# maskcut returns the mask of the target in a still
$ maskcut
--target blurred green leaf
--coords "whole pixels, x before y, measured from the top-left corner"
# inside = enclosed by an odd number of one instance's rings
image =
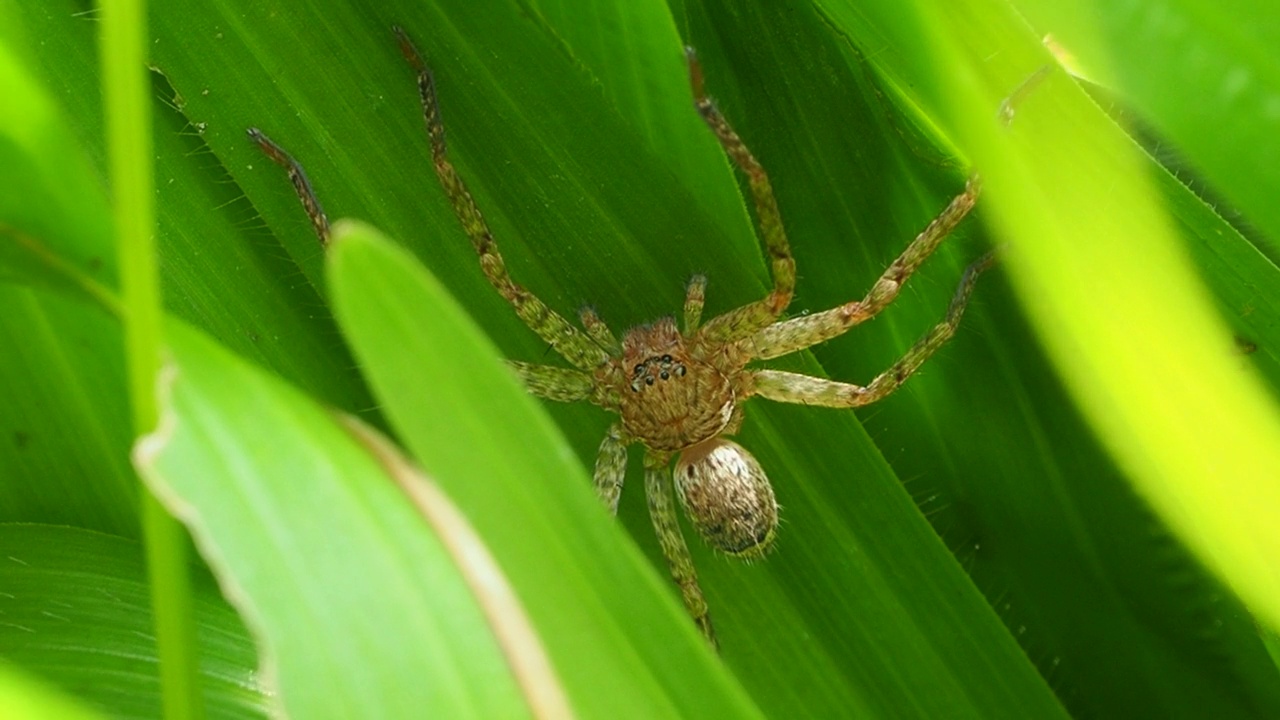
[[[0,618],[0,658],[39,676],[113,718],[156,718],[160,711],[156,648],[142,548],[134,541],[74,528],[32,524],[0,523]],[[194,589],[201,676],[208,718],[267,717],[268,699],[261,688],[254,648],[240,619],[221,597],[217,586],[202,572]],[[7,718],[24,718],[30,715],[6,713]]]
[[[444,548],[374,458],[324,408],[181,325],[171,323],[167,333],[175,358],[172,404],[159,431],[141,442],[135,459],[150,486],[191,527],[203,554],[217,570],[225,588],[264,641],[263,656],[279,703],[291,717],[406,717],[421,714],[452,717],[513,717],[525,715],[524,703],[474,598]]]
[[[67,695],[55,691],[13,666],[0,667],[0,713],[7,717],[19,717],[31,720],[89,720],[102,717],[74,701]]]
[[[1201,468],[1184,488],[1240,494],[1237,498],[1180,502],[1200,512],[1230,508],[1236,528],[1250,527],[1254,543],[1274,533],[1274,502],[1242,499],[1270,482],[1249,466],[1266,442],[1238,454],[1228,448],[1240,438],[1258,438],[1257,426],[1245,419],[1275,393],[1280,374],[1272,346],[1274,300],[1263,289],[1276,283],[1276,268],[1202,203],[1150,162],[1120,163],[1123,152],[1106,152],[1106,170],[1089,169],[1098,148],[1114,143],[1115,127],[1073,101],[1062,106],[1071,84],[1058,74],[1030,93],[1009,132],[995,132],[990,108],[1049,60],[1005,10],[978,3],[927,5],[917,17],[876,5],[825,2],[824,9],[873,57],[901,55],[883,71],[941,126],[969,147],[979,168],[993,178],[1008,170],[1009,150],[1042,131],[1045,114],[1077,118],[1040,136],[1042,144],[1018,160],[1020,172],[1063,176],[1012,181],[1002,190],[990,183],[986,207],[1024,223],[1011,239],[1010,269],[1046,345],[1055,346],[1064,373],[1081,390],[1081,369],[1091,363],[1082,395],[1101,436],[1132,470],[1135,454],[1166,467],[1139,487],[1158,505],[1176,473]],[[1011,433],[971,433],[965,418],[983,414],[983,407],[967,407],[946,424],[951,445],[996,440],[1002,450],[954,466],[965,478],[963,515],[983,517],[973,543],[998,556],[987,563],[978,552],[975,576],[1024,638],[1024,644],[1073,711],[1145,713],[1158,701],[1163,715],[1192,714],[1274,714],[1280,688],[1244,609],[1198,567],[1119,480],[1116,469],[1089,461],[1097,447],[1062,410],[1060,391],[1035,387],[1033,375],[1020,372],[1003,380],[1026,390],[1004,405]],[[1158,236],[1143,229],[1109,237],[1096,226],[1152,220],[1151,206],[1120,199],[1153,176],[1210,293],[1191,287],[1171,293],[1163,263],[1183,251],[1174,245],[1147,247]],[[1132,431],[1179,424],[1183,440],[1140,448]],[[998,457],[1002,464],[1019,463],[1019,446],[1055,462],[1024,465],[1020,474],[982,472]],[[1217,390],[1220,381],[1238,386],[1256,369],[1267,382],[1243,402]],[[1206,332],[1189,321],[1216,313],[1237,333],[1234,348],[1219,327]],[[1111,339],[1064,340],[1087,325],[1107,329]],[[998,356],[1003,370],[1027,351],[1011,343]],[[1153,381],[1172,372],[1195,380],[1167,382],[1145,396]],[[1032,270],[1030,258],[1051,247],[1057,255]],[[1053,293],[1073,282],[1079,295],[1049,301]],[[1131,415],[1129,431],[1115,432],[1122,408]],[[1109,384],[1112,401],[1096,404],[1096,390]],[[1200,463],[1215,454],[1224,464],[1215,471]],[[1078,554],[1046,565],[1067,546]],[[1193,408],[1199,402],[1217,403],[1212,413]]]
[[[55,102],[33,74],[20,62],[16,44],[0,44],[0,86],[7,100],[0,108],[0,185],[8,190],[0,196],[0,238],[0,277],[30,281],[37,280],[84,293],[95,299],[105,291],[94,292],[93,285],[115,286],[115,258],[110,253],[110,220],[101,183],[90,174],[87,162]]]
[[[1120,93],[1130,108],[1151,125],[1204,175],[1215,195],[1226,199],[1227,209],[1241,211],[1244,222],[1262,232],[1266,250],[1274,257],[1280,249],[1280,186],[1274,169],[1280,164],[1280,148],[1274,139],[1280,131],[1280,63],[1273,49],[1280,45],[1280,4],[1256,0],[1209,2],[1202,0],[1060,3],[1020,0],[1016,4],[1041,34],[1052,38],[1054,48],[1075,69]]]
[[[15,12],[0,4],[6,35],[0,41],[0,88],[7,99],[0,110],[0,230],[0,277],[40,288],[0,286],[0,380],[5,403],[0,403],[0,467],[5,468],[6,482],[0,483],[0,519],[71,524],[116,533],[137,534],[136,495],[126,456],[129,442],[119,327],[108,313],[114,306],[114,258],[110,246],[110,221],[100,178],[94,176],[65,115],[37,73],[25,63]]]

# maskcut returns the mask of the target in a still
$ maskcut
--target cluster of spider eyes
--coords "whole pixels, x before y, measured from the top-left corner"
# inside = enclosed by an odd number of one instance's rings
[[[686,374],[687,370],[683,364],[675,362],[670,354],[665,354],[659,358],[655,357],[647,360],[643,363],[634,366],[634,376],[631,385],[632,392],[639,392],[642,382],[647,385],[654,385],[655,377],[649,367],[654,361],[658,363],[659,371],[656,377],[665,380],[669,379],[673,373],[678,377],[682,377]]]

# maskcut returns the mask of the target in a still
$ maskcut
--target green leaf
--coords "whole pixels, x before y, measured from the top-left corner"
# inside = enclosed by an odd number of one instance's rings
[[[1038,237],[1024,256],[1015,254],[1016,282],[1049,350],[1097,431],[1146,497],[1179,534],[1267,620],[1280,623],[1280,587],[1269,560],[1280,548],[1280,495],[1269,478],[1280,470],[1280,414],[1256,374],[1239,372],[1231,360],[1233,342],[1208,293],[1173,232],[1175,228],[1156,201],[1155,188],[1141,174],[1150,167],[1114,125],[1072,84],[1048,81],[1041,95],[1029,97],[1009,137],[972,119],[975,106],[993,104],[993,91],[1017,69],[1034,63],[1041,48],[1029,42],[1000,67],[977,68],[976,58],[1000,40],[998,25],[975,5],[958,9],[951,21],[976,30],[951,50],[969,62],[955,75],[965,81],[926,90],[941,93],[930,100],[951,99],[956,132],[970,140],[997,189],[990,195],[997,229],[1007,237]],[[1143,329],[1140,350],[1131,340],[1135,323]],[[1150,355],[1179,357],[1177,362],[1151,363]],[[1116,309],[1111,313],[1077,311],[1091,305]],[[1019,21],[1009,13],[1002,22],[1016,26]]]
[[[115,285],[115,258],[110,252],[110,220],[101,186],[89,172],[88,164],[54,101],[32,74],[20,63],[16,43],[0,41],[0,87],[8,100],[0,109],[0,185],[9,190],[0,197],[0,277],[40,281],[108,304],[110,292],[101,288]]]
[[[1261,230],[1265,250],[1274,258],[1280,245],[1280,209],[1275,201],[1280,188],[1273,169],[1280,163],[1280,150],[1274,140],[1280,128],[1280,65],[1273,50],[1280,42],[1280,7],[1273,3],[1244,0],[1223,3],[1188,0],[1122,3],[1096,2],[1068,4],[1022,0],[1016,4],[1042,33],[1051,33],[1055,46],[1073,68],[1122,94],[1130,108],[1153,127],[1205,177],[1214,195],[1226,199],[1225,211],[1238,210],[1245,225]]]
[[[5,621],[0,624],[0,658],[40,677],[111,717],[151,718],[160,717],[158,662],[142,548],[136,541],[73,528],[30,524],[0,523],[0,610]],[[207,575],[200,573],[194,586],[201,682],[209,718],[266,717],[269,700],[261,688],[254,648],[239,618],[220,596],[219,591]],[[32,717],[25,714],[5,713],[5,717]]]
[[[871,22],[902,48],[925,37],[932,52],[895,67],[895,77],[952,136],[961,139],[989,180],[986,205],[1010,245],[1010,275],[1043,341],[1102,440],[1151,505],[1265,616],[1275,613],[1267,548],[1275,545],[1274,488],[1262,470],[1274,461],[1274,405],[1268,402],[1280,377],[1273,356],[1241,359],[1222,320],[1237,328],[1244,346],[1271,335],[1271,323],[1254,316],[1243,295],[1276,282],[1276,269],[1212,213],[1133,149],[1064,75],[1054,74],[1027,94],[1010,130],[1003,132],[990,120],[992,107],[1049,60],[1005,9],[974,2],[935,7],[915,18],[882,10]],[[1106,679],[1121,658],[1100,656],[1102,664],[1059,671],[1067,680],[1084,681],[1096,690],[1078,693],[1076,702],[1114,711],[1117,703],[1146,710],[1159,697],[1170,713],[1226,702],[1221,712],[1250,696],[1272,708],[1277,700],[1276,676],[1242,610],[1221,606],[1220,583],[1201,576],[1204,571],[1171,553],[1166,528],[1134,535],[1145,551],[1114,550],[1127,496],[1077,472],[1049,477],[1045,502],[1027,505],[1020,517],[1063,516],[1062,530],[1080,546],[1082,560],[1103,570],[1098,602],[1119,595],[1126,614],[1137,600],[1142,618],[1160,618],[1154,625],[1118,624],[1129,633],[1146,636],[1152,650],[1173,646],[1177,654],[1158,654],[1174,673],[1151,673],[1146,697]],[[1082,625],[1063,621],[1048,653],[1057,669],[1057,648],[1077,643]],[[1153,202],[1148,173],[1177,215],[1175,226]],[[1136,592],[1125,566],[1150,574],[1152,592]],[[857,28],[852,9],[836,2],[828,4],[844,28]],[[1024,572],[996,594],[1024,592],[1032,575]],[[1043,562],[1051,535],[1039,539],[1025,565]],[[1222,694],[1224,677],[1250,689],[1237,699]],[[1181,242],[1191,249],[1207,288],[1197,284]],[[1026,616],[1032,632],[1051,605],[1040,604]],[[1143,509],[1133,508],[1128,526],[1151,523]],[[1005,542],[1024,535],[1021,519],[1005,531]],[[1040,438],[1057,446],[1065,439],[1056,431]],[[1203,628],[1199,637],[1175,630],[1177,626]],[[1057,610],[1064,619],[1080,611],[1076,607]],[[1214,659],[1229,646],[1229,663]],[[1260,370],[1267,391],[1247,366]],[[1029,496],[1033,491],[1019,489],[1007,497]],[[1120,502],[1102,502],[1109,492]]]
[[[324,408],[181,325],[170,324],[168,335],[175,357],[172,401],[159,431],[141,442],[135,458],[148,484],[191,528],[201,549],[259,637],[274,693],[289,716],[372,716],[511,717],[525,715],[524,702],[478,606],[450,556],[371,453],[359,444]]]
[[[588,301],[618,330],[677,310],[689,274],[709,274],[709,315],[762,295],[768,277],[727,163],[691,111],[679,58],[682,43],[698,47],[712,94],[771,174],[800,271],[794,315],[855,299],[960,187],[971,160],[993,178],[977,219],[1017,217],[999,197],[1000,158],[970,126],[989,123],[1001,98],[1047,60],[1023,25],[980,3],[931,3],[915,14],[888,0],[824,0],[812,5],[692,3],[610,5],[397,3],[377,7],[314,3],[267,9],[237,2],[157,4],[153,17],[157,96],[158,206],[168,308],[233,349],[332,405],[380,420],[324,306],[320,251],[282,173],[246,141],[244,127],[260,126],[302,160],[330,213],[370,219],[413,251],[509,358],[546,362],[546,350],[488,287],[432,176],[413,79],[387,31],[392,21],[406,26],[435,66],[453,157],[472,186],[516,278],[567,316]],[[773,476],[784,519],[777,553],[752,566],[730,563],[695,543],[692,550],[725,646],[724,661],[766,714],[958,714],[1041,716],[1057,711],[1047,689],[1078,715],[1271,716],[1280,711],[1277,672],[1243,606],[1193,559],[1109,455],[1115,436],[1095,434],[1042,345],[1074,320],[1124,319],[1129,349],[1153,366],[1189,364],[1208,346],[1240,374],[1260,373],[1269,399],[1280,385],[1276,268],[1175,180],[1139,163],[1152,176],[1217,310],[1225,317],[1240,349],[1203,345],[1191,334],[1149,345],[1145,323],[1091,294],[1048,324],[1020,308],[1043,305],[1039,276],[1016,260],[983,277],[958,336],[891,398],[858,414],[751,403],[742,438]],[[62,312],[54,323],[35,311],[1,313],[12,348],[0,368],[9,403],[0,417],[6,512],[129,525],[130,498],[94,509],[128,443],[114,418],[125,412],[109,319]],[[989,244],[981,222],[967,222],[877,321],[778,366],[858,382],[875,377],[941,316],[962,268]],[[79,4],[12,4],[22,22],[0,24],[2,36],[39,38],[40,54],[15,53],[54,98],[99,178],[102,157],[90,20],[76,17]],[[1090,258],[1078,276],[1147,287],[1147,261],[1114,264],[1115,250],[1094,256],[1089,233],[1070,234],[1071,262]],[[592,407],[547,406],[583,467],[589,467],[608,417]],[[634,476],[619,514],[660,578],[662,565]],[[1080,206],[1048,211],[1046,226],[1018,232],[1015,248],[1062,240]],[[993,78],[976,102],[951,103],[973,76],[938,74],[968,67],[974,41]],[[1058,103],[1060,75],[1031,97],[1009,136],[1032,131],[1037,103]],[[1195,89],[1163,86],[1185,117],[1204,110]],[[468,422],[485,427],[505,423],[505,407],[475,403]],[[557,478],[584,513],[584,471]],[[1211,430],[1224,422],[1177,406],[1152,417],[1187,417]],[[1256,118],[1248,131],[1202,141],[1259,145]],[[1150,453],[1171,460],[1207,444],[1198,440]],[[670,612],[660,632],[686,633],[684,618]],[[989,11],[998,36],[965,19]],[[1238,176],[1265,192],[1268,180],[1242,167]],[[1070,176],[1076,156],[1048,163]],[[1074,135],[1057,127],[1049,134],[1066,148]],[[1063,31],[1068,48],[1085,55],[1083,42]]]
[[[59,693],[14,667],[8,666],[0,669],[0,709],[6,716],[28,718],[32,720],[89,720],[102,717],[74,701],[68,695]]]
[[[110,222],[100,178],[94,176],[75,136],[51,94],[23,58],[19,22],[2,22],[8,32],[0,42],[0,87],[7,99],[0,111],[0,213],[0,277],[40,288],[0,286],[0,343],[8,350],[0,355],[0,391],[7,400],[0,405],[0,467],[5,468],[6,482],[0,484],[0,519],[65,523],[116,533],[137,534],[136,490],[126,459],[129,437],[119,325],[108,313],[116,307],[114,257],[110,247]],[[0,4],[0,15],[17,15]],[[97,89],[91,86],[85,92],[97,97]]]

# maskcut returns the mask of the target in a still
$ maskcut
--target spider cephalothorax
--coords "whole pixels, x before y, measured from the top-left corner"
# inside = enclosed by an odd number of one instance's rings
[[[615,390],[624,433],[648,447],[661,451],[679,451],[720,434],[731,420],[736,404],[737,390],[728,373],[735,369],[716,362],[719,358],[700,353],[696,336],[690,344],[680,335],[673,318],[664,318],[655,323],[631,329],[623,336],[621,354],[603,366],[605,379]]]
[[[645,487],[651,518],[674,580],[694,621],[713,645],[715,638],[705,601],[675,513],[673,495],[679,499],[698,533],[717,549],[742,558],[765,553],[777,532],[778,506],[764,469],[745,448],[726,438],[741,428],[744,402],[757,396],[775,401],[838,408],[856,407],[877,401],[898,387],[954,333],[979,273],[994,262],[990,253],[967,268],[945,317],[891,367],[864,386],[764,368],[749,368],[750,363],[796,352],[835,337],[882,311],[897,295],[903,284],[973,207],[980,189],[976,176],[884,272],[865,297],[822,312],[782,320],[794,290],[795,268],[767,174],[703,91],[702,73],[691,49],[687,52],[695,107],[731,159],[747,177],[775,286],[764,298],[700,323],[707,280],[696,276],[687,286],[682,331],[671,317],[627,331],[620,343],[592,309],[581,310],[581,331],[512,280],[481,213],[448,157],[432,75],[403,31],[396,29],[402,52],[416,70],[436,174],[478,256],[483,273],[523,321],[574,368],[509,362],[530,393],[556,401],[590,401],[620,415],[601,443],[594,471],[596,491],[607,508],[615,513],[626,472],[628,445],[644,446]],[[322,243],[328,243],[328,221],[299,164],[258,130],[250,128],[249,135],[275,161],[285,167]]]

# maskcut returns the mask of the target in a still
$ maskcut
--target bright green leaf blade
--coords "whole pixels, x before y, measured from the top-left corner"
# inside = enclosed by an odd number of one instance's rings
[[[958,367],[951,383],[959,402],[934,402],[932,414],[944,452],[933,459],[916,455],[895,463],[908,478],[943,472],[955,477],[943,491],[936,524],[952,531],[955,547],[966,548],[977,579],[1071,709],[1084,714],[1154,712],[1171,716],[1197,707],[1201,713],[1227,716],[1280,706],[1280,687],[1243,609],[1187,555],[1125,486],[1118,469],[1101,454],[1092,434],[1067,407],[1069,400],[1036,359],[1040,354],[1017,316],[1005,311],[995,323],[972,324],[995,352]],[[1280,386],[1278,364],[1268,345],[1276,341],[1274,304],[1255,290],[1280,282],[1276,269],[1177,183],[1163,176],[1161,188],[1177,214],[1184,235],[1242,341],[1260,350],[1251,356],[1232,354],[1237,368],[1253,366],[1264,372],[1272,388]],[[880,67],[912,96],[926,88],[938,94],[964,84],[954,77],[938,86],[927,64],[935,58],[918,50],[922,37],[917,20],[892,3],[823,3],[835,23],[876,59],[901,58]],[[1116,316],[1114,308],[1094,301],[1073,305],[1071,313]],[[1130,346],[1151,358],[1181,358],[1182,346],[1158,354],[1138,341]],[[1009,79],[1007,93],[1037,66],[1032,62]],[[965,110],[979,123],[992,116],[992,108]],[[947,7],[930,5],[931,13],[949,18]],[[1001,388],[993,394],[972,391],[981,385]],[[944,68],[961,63],[959,58],[939,61]],[[1013,38],[1026,28],[1009,28]],[[1034,234],[1019,244],[1035,244]]]
[[[11,523],[0,525],[0,607],[5,622],[0,623],[0,657],[73,694],[112,717],[153,718],[160,716],[159,680],[153,627],[141,545],[132,540],[66,527]],[[209,718],[266,717],[268,700],[260,689],[255,651],[242,623],[206,575],[201,575],[196,585],[196,613],[204,697]]]
[[[990,195],[1000,229],[1008,238],[1037,237],[1024,255],[1015,254],[1015,283],[1041,328],[1042,337],[1104,441],[1169,524],[1262,615],[1280,623],[1280,577],[1272,560],[1280,551],[1280,491],[1271,480],[1280,470],[1280,414],[1256,376],[1233,368],[1231,339],[1143,175],[1144,165],[1113,125],[1062,76],[1036,90],[1009,136],[999,135],[993,123],[980,124],[975,108],[998,105],[1001,93],[1044,54],[1030,39],[998,65],[977,70],[978,59],[993,45],[1009,46],[1003,38],[1019,22],[1009,14],[992,16],[985,4],[957,8],[947,23],[971,30],[949,54],[969,59],[945,97],[964,109],[952,119],[970,141],[995,189]],[[1152,363],[1151,356],[1178,357],[1178,362]],[[1107,307],[1119,312],[1080,312],[1089,307]],[[1141,343],[1133,342],[1135,326],[1141,328]]]
[[[1280,133],[1280,63],[1274,50],[1280,45],[1280,4],[1262,1],[1207,2],[1203,0],[1167,0],[1126,3],[1094,2],[1074,4],[1022,0],[1016,4],[1043,34],[1052,34],[1057,50],[1065,54],[1072,65],[1121,94],[1127,103],[1179,149],[1233,208],[1243,212],[1247,222],[1266,234],[1267,250],[1274,256],[1280,248],[1280,186],[1274,169],[1280,165],[1280,146],[1274,140]]]
[[[0,354],[0,380],[8,400],[0,409],[0,425],[6,436],[0,447],[0,466],[10,471],[0,489],[0,514],[11,520],[64,523],[127,535],[137,534],[135,480],[127,465],[128,436],[119,325],[101,311],[51,294],[10,287],[0,291],[0,335],[11,352]],[[175,313],[207,328],[233,348],[268,365],[337,406],[364,411],[371,405],[346,353],[314,290],[299,281],[295,267],[274,256],[240,190],[226,183],[219,168],[180,116],[165,107],[158,117],[159,217],[168,304]],[[57,270],[55,287],[102,299],[113,263],[100,169],[104,157],[91,21],[77,19],[70,3],[59,13],[26,4],[6,10],[37,32],[46,51],[5,81],[12,81],[13,121],[40,120],[37,145],[12,143],[21,163],[3,163],[6,172],[21,173],[8,187],[0,217],[0,250],[20,249],[28,261],[5,272],[7,280],[43,284],[50,268]],[[170,96],[173,91],[157,83],[158,91]]]
[[[264,662],[282,708],[295,717],[519,717],[526,707],[472,594],[443,547],[375,459],[323,407],[176,322],[168,327],[175,358],[172,400],[161,430],[144,441],[136,456],[142,476],[188,524],[207,558],[263,643]]]
[[[31,67],[19,64],[21,47],[11,35],[11,45],[0,45],[0,85],[7,99],[0,114],[0,196],[0,277],[41,288],[0,287],[0,345],[9,350],[0,354],[0,382],[6,402],[0,405],[0,424],[6,439],[0,443],[0,465],[8,472],[0,490],[0,516],[7,520],[66,523],[127,535],[136,534],[136,492],[126,459],[129,438],[119,327],[107,312],[113,308],[114,256],[110,247],[110,221],[103,193],[59,107]],[[17,18],[13,9],[0,5],[0,15]],[[9,28],[21,28],[15,18]]]
[[[0,715],[31,720],[90,720],[105,717],[90,710],[67,695],[54,690],[13,667],[0,667]]]

